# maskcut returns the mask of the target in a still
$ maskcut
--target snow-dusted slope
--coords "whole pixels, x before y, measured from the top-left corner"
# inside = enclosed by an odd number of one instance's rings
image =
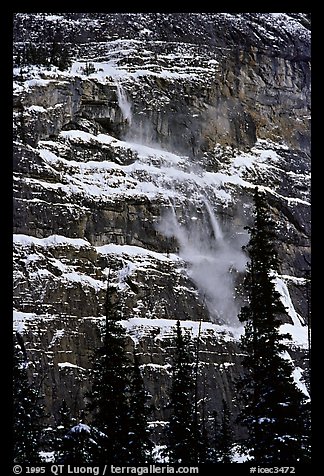
[[[72,52],[71,66],[63,71],[47,66],[24,66],[14,68],[14,189],[15,193],[14,238],[14,289],[15,327],[26,336],[26,349],[38,349],[33,357],[36,372],[50,372],[44,382],[48,408],[55,415],[60,397],[72,398],[68,391],[77,380],[81,394],[85,387],[89,352],[98,342],[98,328],[103,316],[108,273],[119,300],[132,345],[140,346],[149,388],[160,408],[155,420],[165,418],[164,404],[168,380],[169,350],[171,330],[178,318],[193,336],[201,318],[205,355],[202,359],[211,385],[216,385],[213,405],[217,407],[224,396],[231,402],[232,383],[240,368],[237,340],[241,332],[237,317],[240,301],[238,289],[247,259],[240,248],[248,240],[244,227],[250,223],[252,191],[256,184],[265,191],[277,221],[282,274],[275,279],[284,303],[288,306],[290,320],[281,327],[293,335],[295,354],[307,346],[307,307],[304,274],[309,254],[310,196],[309,124],[310,114],[309,32],[307,16],[290,14],[227,14],[157,15],[17,14],[15,22],[15,59],[28,39],[42,42],[48,33],[55,32]],[[83,406],[82,398],[78,396],[78,408]]]

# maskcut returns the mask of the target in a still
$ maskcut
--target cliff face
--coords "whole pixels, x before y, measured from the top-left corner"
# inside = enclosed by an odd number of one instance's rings
[[[15,18],[15,58],[29,40],[42,44],[52,31],[72,51],[73,63],[68,70],[33,66],[14,69],[14,289],[15,327],[22,334],[33,371],[41,379],[48,409],[54,420],[63,397],[77,414],[84,406],[83,392],[88,388],[89,353],[100,344],[100,328],[109,268],[130,338],[129,350],[135,345],[139,350],[146,383],[156,406],[152,427],[156,426],[156,438],[167,417],[166,394],[169,384],[170,338],[176,319],[182,320],[187,332],[197,336],[198,321],[202,319],[201,380],[205,374],[212,397],[210,407],[218,409],[223,398],[233,405],[233,380],[240,372],[238,338],[241,331],[236,317],[240,302],[239,286],[246,262],[241,246],[248,240],[244,228],[251,221],[251,198],[254,185],[265,191],[277,221],[282,274],[276,277],[278,290],[289,309],[289,320],[281,328],[293,335],[292,355],[297,358],[307,346],[307,307],[304,274],[310,251],[309,177],[310,171],[310,32],[306,14],[63,14],[17,14]]]

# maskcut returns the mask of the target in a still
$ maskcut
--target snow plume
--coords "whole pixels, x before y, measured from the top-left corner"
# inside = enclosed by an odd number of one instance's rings
[[[141,145],[155,149],[156,151],[176,153],[168,144],[161,144],[158,139],[156,130],[155,129],[152,120],[143,116],[139,114],[137,115],[135,114],[132,119],[132,122],[125,135],[123,139],[129,143]]]
[[[224,233],[213,209],[206,197],[200,197],[196,210],[180,209],[172,205],[170,210],[163,216],[158,226],[158,231],[170,238],[175,237],[179,245],[179,255],[188,265],[188,274],[195,284],[202,295],[210,311],[212,319],[219,322],[225,322],[231,325],[240,325],[237,317],[239,306],[235,299],[235,289],[237,273],[245,271],[247,257],[242,251],[241,246],[247,242],[247,233]]]
[[[240,325],[237,316],[239,306],[235,299],[235,289],[237,274],[245,269],[247,259],[241,249],[246,234],[241,233],[231,234],[223,231],[211,204],[198,188],[197,183],[194,187],[196,196],[192,198],[191,189],[182,190],[187,197],[190,193],[190,201],[185,201],[187,208],[171,206],[171,210],[162,218],[157,228],[164,236],[177,238],[179,246],[179,255],[188,264],[188,274],[197,287],[210,311],[211,318],[218,322],[227,323],[231,325]],[[125,121],[127,120],[129,126],[124,139],[130,143],[153,147],[155,151],[160,150],[165,158],[165,152],[172,145],[158,144],[152,121],[140,115],[132,114],[131,103],[119,81],[117,81],[117,88],[118,102]],[[169,165],[174,172],[173,177],[174,181],[167,186],[174,190],[176,196],[177,177],[182,176],[184,172],[177,160],[176,164],[173,159]],[[202,170],[187,157],[186,174],[200,181]]]
[[[128,125],[126,134],[124,135],[124,139],[129,142],[153,147],[162,150],[156,139],[156,134],[153,129],[152,122],[141,116],[139,117],[133,116],[132,108],[132,104],[119,80],[116,81],[118,105],[122,113],[123,119]]]
[[[128,99],[125,91],[119,81],[118,80],[116,84],[117,88],[117,92],[118,104],[122,113],[123,117],[124,120],[128,122],[129,125],[131,125],[132,119],[132,111],[131,104]]]

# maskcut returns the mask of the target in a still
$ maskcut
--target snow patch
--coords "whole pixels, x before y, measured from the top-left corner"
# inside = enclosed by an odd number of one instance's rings
[[[44,107],[35,105],[32,105],[27,108],[28,111],[33,112],[42,112],[40,113],[46,112],[46,109]]]
[[[299,367],[295,367],[293,371],[293,377],[296,384],[299,389],[309,398],[310,398],[310,396],[306,386],[304,382],[302,381],[303,375],[304,370]]]
[[[55,14],[51,15],[45,15],[45,19],[48,21],[52,21],[54,22],[61,21],[64,17],[60,15],[56,15]]]
[[[79,433],[84,432],[86,433],[91,434],[91,429],[88,425],[81,423],[79,423],[70,429],[69,433]]]
[[[93,288],[97,291],[99,291],[106,288],[106,284],[103,282],[95,279],[85,274],[80,273],[73,271],[72,271],[62,275],[62,278],[67,279],[67,280],[72,282],[79,283],[84,286],[88,286]]]
[[[297,313],[293,305],[289,292],[287,285],[282,277],[275,276],[274,278],[275,288],[280,295],[280,299],[282,303],[285,307],[289,316],[292,320],[293,324],[286,323],[280,326],[280,333],[289,333],[292,337],[294,343],[303,348],[308,348],[308,330],[307,325],[305,325],[304,319]]]
[[[244,452],[243,451],[240,445],[234,445],[232,449],[232,462],[235,463],[244,463],[248,462],[253,459],[253,458]]]
[[[282,355],[285,359],[289,361],[294,367],[293,370],[292,374],[296,385],[304,394],[309,400],[311,398],[310,397],[309,393],[305,384],[302,380],[303,380],[303,376],[302,375],[304,371],[304,370],[299,367],[295,367],[294,362],[290,355],[286,350]]]
[[[131,334],[134,333],[139,337],[146,334],[147,331],[155,327],[158,332],[155,338],[167,338],[173,335],[176,328],[177,320],[169,319],[129,318],[131,319],[125,320],[120,322]],[[193,338],[197,338],[199,331],[199,327],[201,324],[201,334],[212,334],[216,335],[225,341],[238,341],[242,334],[244,328],[238,328],[225,325],[220,325],[209,322],[202,321],[200,324],[198,321],[185,320],[180,322],[181,328],[185,331],[189,332]]]
[[[54,80],[48,79],[38,79],[34,78],[36,79],[31,79],[24,82],[24,85],[26,89],[28,89],[34,87],[43,87],[47,86],[51,83],[55,82]]]
[[[166,449],[167,451],[167,446],[165,445],[155,445],[152,451],[152,453],[153,461],[156,463],[162,463],[164,464],[169,462],[169,457],[165,455]]]
[[[93,134],[78,130],[70,130],[66,131],[61,131],[59,135],[65,139],[78,142],[79,141],[81,141],[87,143],[94,141],[97,138]]]
[[[64,329],[60,329],[56,330],[50,343],[49,346],[50,347],[58,340],[59,340],[63,337],[65,332]]]
[[[16,332],[21,333],[25,330],[25,325],[28,324],[28,320],[33,320],[38,317],[35,313],[20,312],[20,311],[13,310],[13,328]]]
[[[144,248],[136,246],[128,245],[122,245],[108,244],[102,246],[96,247],[97,253],[104,255],[114,254],[125,255],[133,257],[141,257],[152,258],[160,261],[164,261],[168,262],[173,261],[181,261],[178,255],[169,253],[168,256],[164,254],[148,250]]]
[[[55,461],[55,451],[40,451],[39,454],[40,457],[42,462],[47,463],[54,463]]]
[[[142,369],[150,369],[153,371],[159,371],[157,372],[166,371],[167,373],[171,373],[170,372],[171,365],[169,364],[164,365],[152,363],[145,363],[147,364],[143,364],[139,367]]]
[[[13,234],[13,243],[18,245],[25,246],[37,245],[43,247],[61,245],[70,245],[76,247],[91,246],[89,242],[83,239],[75,238],[70,238],[60,235],[52,235],[46,238],[41,239],[30,235],[18,234]]]
[[[87,369],[84,369],[84,368],[77,365],[73,364],[69,362],[61,362],[63,363],[58,363],[58,366],[61,368],[70,368],[77,369],[85,371]]]

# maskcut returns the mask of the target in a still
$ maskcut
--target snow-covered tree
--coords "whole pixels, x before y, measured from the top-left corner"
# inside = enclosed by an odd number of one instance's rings
[[[41,462],[39,454],[42,434],[42,420],[44,416],[44,412],[40,396],[40,390],[38,385],[28,380],[27,369],[28,363],[21,347],[16,337],[14,341],[13,370],[13,457],[15,463],[28,464],[37,464]]]
[[[294,382],[292,363],[284,356],[289,350],[287,342],[291,337],[287,334],[283,335],[279,332],[280,318],[286,311],[275,288],[273,273],[278,271],[278,259],[276,249],[275,225],[271,217],[271,212],[263,195],[256,188],[254,196],[254,222],[252,227],[248,227],[250,240],[246,248],[250,259],[244,284],[249,302],[241,310],[239,317],[241,322],[245,322],[245,331],[240,343],[245,354],[243,361],[245,375],[239,383],[238,387],[241,398],[242,407],[240,422],[247,427],[249,435],[245,445],[255,462],[271,464],[292,464],[299,461],[309,461],[308,431],[309,423],[309,412],[307,398]]]

